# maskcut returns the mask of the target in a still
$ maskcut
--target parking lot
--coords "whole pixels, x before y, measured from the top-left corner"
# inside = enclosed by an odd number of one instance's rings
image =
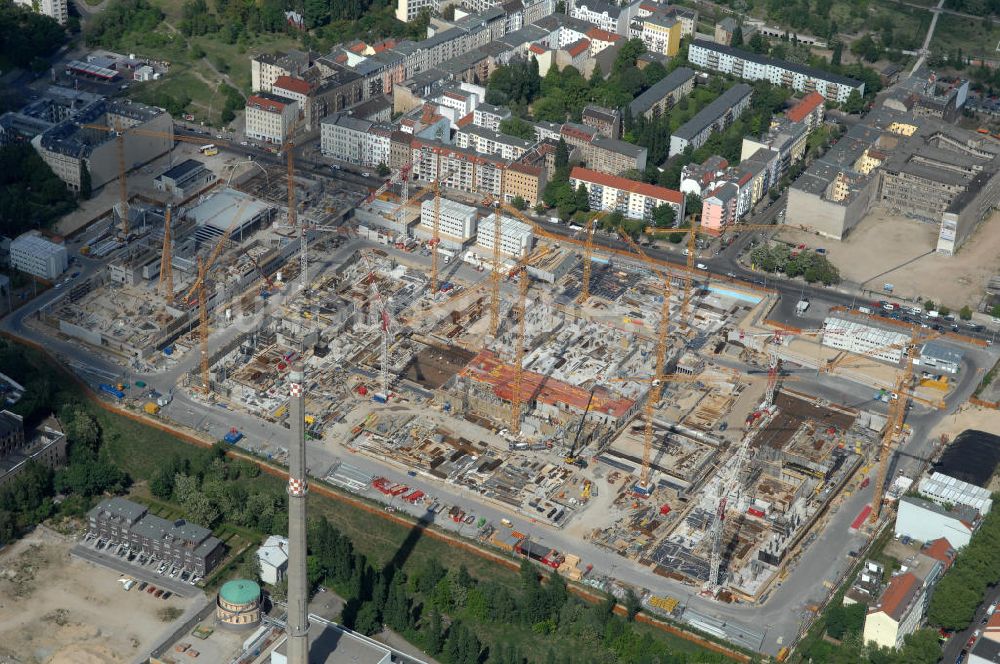
[[[199,592],[194,586],[200,578],[156,558],[137,551],[131,551],[124,545],[117,545],[99,539],[88,533],[72,551],[72,555],[110,568],[121,573],[126,574],[140,582],[149,584],[182,597],[195,595]]]

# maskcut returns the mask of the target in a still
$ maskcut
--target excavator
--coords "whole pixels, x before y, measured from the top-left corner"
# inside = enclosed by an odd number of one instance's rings
[[[567,455],[564,459],[564,463],[577,466],[582,469],[586,468],[588,464],[584,459],[578,457],[578,446],[587,415],[593,402],[595,392],[598,387],[598,383],[596,381],[594,385],[590,390],[589,397],[584,413],[579,422],[572,445]]]

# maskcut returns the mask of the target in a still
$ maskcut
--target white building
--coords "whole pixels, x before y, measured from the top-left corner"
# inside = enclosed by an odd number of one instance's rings
[[[355,118],[345,114],[335,114],[323,120],[321,124],[321,151],[326,156],[369,167],[375,167],[381,164],[389,165],[391,127],[369,121]]]
[[[921,348],[919,357],[915,363],[928,370],[937,370],[947,373],[956,374],[960,369],[964,353],[961,349],[938,341],[928,341]]]
[[[500,224],[500,255],[520,258],[524,256],[531,250],[534,236],[532,227],[520,221],[501,215]],[[479,221],[477,233],[477,253],[483,256],[489,257],[493,255],[495,231],[495,219],[492,215]]]
[[[68,0],[14,0],[15,4],[22,6],[55,19],[61,25],[66,25],[68,18]]]
[[[480,154],[496,155],[507,161],[512,161],[521,157],[535,145],[535,141],[501,133],[471,124],[458,131],[455,137],[455,143],[459,148],[471,149]]]
[[[567,4],[567,13],[573,18],[593,24],[599,28],[608,32],[628,37],[631,18],[638,15],[641,0],[636,0],[624,7],[601,0],[571,0]]]
[[[822,345],[840,350],[844,350],[892,364],[899,364],[910,343],[910,335],[885,328],[860,322],[833,317],[827,317],[824,322],[824,333],[822,339]]]
[[[272,534],[257,550],[257,556],[260,568],[260,580],[271,585],[276,585],[285,577],[288,561],[288,538]]]
[[[681,192],[580,167],[573,167],[570,176],[570,183],[575,189],[582,183],[589,192],[589,203],[592,210],[617,211],[630,218],[651,221],[654,208],[665,204],[674,207],[677,222],[683,219],[685,197]]]
[[[477,126],[486,128],[495,131],[499,131],[499,126],[502,121],[511,117],[511,111],[505,107],[501,107],[486,103],[482,103],[475,107],[473,118],[473,124]]]
[[[298,105],[293,100],[270,93],[260,93],[248,97],[246,104],[246,127],[245,131],[247,138],[271,143],[282,144],[287,140],[298,116]]]
[[[476,208],[443,198],[440,201],[440,214],[438,222],[439,235],[443,246],[454,248],[460,248],[475,236],[477,228],[477,215]],[[421,205],[420,223],[416,228],[416,233],[422,237],[429,238],[433,237],[436,202],[432,199],[424,201]]]
[[[992,505],[991,494],[988,490],[972,484],[941,473],[936,472],[921,480],[918,486],[918,492],[922,496],[943,504],[964,505],[973,509],[984,515],[989,513]]]
[[[23,272],[48,280],[53,280],[59,277],[68,267],[68,258],[67,251],[64,245],[51,242],[43,237],[36,231],[30,231],[13,240],[10,245],[10,258],[11,266]]]
[[[962,505],[956,506],[949,510],[933,502],[910,496],[903,496],[899,502],[894,531],[897,536],[906,536],[922,542],[929,542],[942,537],[947,539],[956,550],[964,548],[969,542],[979,519],[979,513],[970,507]]]
[[[862,81],[831,73],[808,66],[777,59],[717,43],[696,39],[689,45],[688,60],[692,65],[753,81],[766,80],[777,86],[793,89],[800,92],[816,91],[829,101],[840,103],[845,102],[852,91],[856,90],[863,96],[865,87]]]

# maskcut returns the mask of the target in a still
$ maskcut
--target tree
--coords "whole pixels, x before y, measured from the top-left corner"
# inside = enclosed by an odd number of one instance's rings
[[[961,309],[959,313],[959,317],[963,320],[968,321],[972,319],[973,311],[969,305],[964,305]]]
[[[770,47],[768,40],[758,31],[755,31],[748,43],[749,48],[752,52],[760,54],[768,54]]]
[[[556,169],[564,168],[568,167],[569,161],[569,150],[568,145],[561,136],[556,146],[556,150],[554,160],[554,165]]]
[[[355,616],[354,625],[355,630],[369,636],[376,634],[382,631],[382,623],[378,608],[374,601],[365,601]]]
[[[435,607],[431,611],[430,618],[425,629],[425,641],[427,652],[433,656],[440,654],[444,645],[442,618],[440,613]]]
[[[627,588],[623,601],[626,611],[627,618],[630,622],[633,621],[641,609],[641,603],[639,599],[632,590],[631,588]]]
[[[503,120],[499,126],[500,133],[518,137],[528,140],[534,140],[536,137],[536,131],[534,125],[522,118],[514,116]]]
[[[511,204],[514,208],[518,210],[523,211],[527,209],[528,205],[527,201],[521,196],[517,195],[512,199]]]
[[[377,167],[376,171],[379,177],[386,177],[391,174],[391,170],[384,162],[380,162]]]
[[[702,198],[698,195],[694,193],[687,193],[685,200],[685,214],[689,217],[698,217],[702,214],[703,204]]]
[[[925,300],[923,305],[925,310],[927,311],[931,311],[935,309],[935,304],[933,300],[927,299],[929,300]]]
[[[831,64],[834,67],[840,67],[842,63],[843,43],[839,40],[834,42],[832,47]]]
[[[652,210],[652,217],[653,225],[658,228],[671,228],[675,225],[676,219],[676,211],[672,205],[668,204],[663,204],[656,207]]]
[[[845,113],[852,114],[860,113],[864,107],[864,102],[861,95],[857,89],[853,89],[850,93],[847,99],[842,105],[842,109]]]
[[[578,186],[575,192],[575,207],[577,211],[589,211],[589,193],[587,187],[581,182]]]
[[[1000,318],[1000,304],[997,304],[992,307],[990,312],[992,317],[995,318]]]
[[[950,308],[943,304],[942,304],[938,306],[938,311],[941,316],[946,316],[950,314],[951,312]]]
[[[739,23],[733,31],[730,44],[733,47],[742,47],[744,43],[744,39],[742,27]]]

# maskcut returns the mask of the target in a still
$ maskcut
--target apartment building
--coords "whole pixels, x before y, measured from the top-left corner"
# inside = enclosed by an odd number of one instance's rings
[[[688,61],[694,66],[719,72],[752,81],[765,80],[775,85],[806,93],[816,91],[828,101],[839,103],[845,102],[852,91],[864,95],[864,82],[828,72],[811,67],[769,57],[729,46],[696,39],[688,46]]]
[[[420,215],[420,222],[415,228],[415,234],[420,237],[427,238],[433,238],[434,224],[436,210],[439,206],[438,229],[440,238],[443,246],[454,249],[460,249],[477,235],[477,208],[451,200],[442,198],[438,207],[434,200],[422,201]]]
[[[439,7],[439,0],[397,0],[395,15],[397,19],[402,22],[409,22],[414,20],[420,16],[423,12],[432,13],[438,11]]]
[[[639,36],[650,52],[659,53],[672,58],[678,54],[680,47],[682,28],[681,22],[677,19],[660,12],[656,12],[643,19]]]
[[[50,17],[57,21],[61,25],[65,26],[68,20],[68,0],[14,0],[15,4]]]
[[[288,138],[296,122],[298,114],[298,105],[293,100],[270,93],[262,92],[248,97],[245,109],[245,134],[249,139],[282,145]]]
[[[251,89],[252,93],[263,92],[271,92],[274,82],[281,76],[301,78],[310,67],[312,63],[312,53],[295,50],[291,50],[287,52],[264,53],[251,58]]]
[[[617,109],[610,109],[590,104],[584,107],[581,116],[581,123],[594,128],[608,138],[619,139],[621,135],[622,122],[621,111]]]
[[[684,196],[681,192],[580,167],[573,167],[570,176],[570,183],[575,189],[582,183],[588,191],[591,210],[617,211],[629,218],[651,221],[653,210],[662,205],[669,205],[673,207],[678,221],[684,217]]]
[[[802,123],[806,125],[808,131],[812,131],[822,124],[825,116],[825,100],[823,96],[817,92],[810,92],[794,104],[791,108],[786,111],[785,116],[789,121],[796,123]]]
[[[645,170],[647,163],[647,149],[624,141],[599,136],[581,147],[581,154],[588,168],[597,171],[617,175],[633,169],[641,171]]]
[[[634,119],[643,116],[649,119],[654,119],[669,111],[680,99],[688,95],[694,90],[695,73],[692,69],[685,67],[679,67],[635,98],[629,105],[629,112]]]
[[[590,43],[590,56],[593,57],[599,53],[612,46],[625,40],[625,37],[602,29],[597,27],[592,27],[586,32],[586,36]]]
[[[486,103],[481,103],[474,108],[473,115],[473,123],[477,126],[485,128],[495,132],[499,130],[500,123],[504,120],[511,118],[511,111],[505,107],[501,107]]]
[[[779,178],[787,172],[791,165],[798,162],[804,158],[808,145],[809,130],[807,124],[803,122],[794,122],[785,117],[773,121],[767,133],[759,139],[744,137],[741,149],[741,159],[747,159],[757,152],[762,149],[772,149],[779,153],[779,157],[777,177]]]
[[[206,576],[224,557],[225,547],[222,541],[212,535],[210,530],[183,520],[170,521],[148,513],[146,506],[119,497],[103,500],[88,513],[89,531],[100,539],[108,540],[113,548],[126,543],[131,549],[150,555],[171,565],[188,570],[200,576]]]
[[[37,231],[28,231],[10,242],[10,264],[13,268],[34,276],[51,281],[56,280],[68,268],[68,256],[66,246],[46,239]]]
[[[22,417],[3,409],[0,413],[0,459],[5,458],[12,453],[24,446],[25,442],[23,419]]]
[[[689,145],[695,150],[702,146],[713,133],[724,131],[749,107],[753,90],[748,84],[742,83],[733,86],[706,106],[671,135],[669,155],[673,156],[682,153]]]
[[[732,182],[726,182],[712,189],[702,200],[702,212],[700,225],[702,229],[717,235],[736,222],[739,218],[737,211],[737,206],[739,198],[739,186]]]
[[[507,161],[512,161],[519,158],[532,148],[534,141],[493,131],[485,128],[470,124],[460,129],[455,136],[455,143],[459,148],[471,149],[480,154],[495,155]]]
[[[320,126],[321,132],[320,139],[321,151],[326,156],[369,167],[376,167],[381,164],[389,165],[392,126],[359,119],[342,113],[330,116],[323,120]]]
[[[608,32],[628,37],[631,18],[637,14],[641,0],[637,0],[625,6],[621,6],[601,0],[571,0],[567,4],[567,14],[571,17],[594,25]]]
[[[308,131],[314,128],[313,124],[314,118],[310,117],[308,110],[312,90],[310,84],[301,78],[286,76],[279,76],[272,85],[272,93],[276,95],[296,102],[301,127]]]
[[[531,159],[531,154],[526,154],[517,162],[513,163],[505,170],[503,178],[503,198],[508,203],[518,197],[522,198],[529,206],[533,206],[540,202],[547,182],[547,175],[544,155],[539,159]]]
[[[98,99],[33,138],[31,142],[36,151],[70,190],[79,192],[84,169],[89,173],[91,189],[95,190],[119,177],[120,167],[118,144],[113,130],[119,126],[123,129],[141,128],[144,133],[126,132],[123,139],[126,170],[131,170],[169,152],[173,146],[173,123],[171,115],[154,107],[125,100],[112,100]],[[108,126],[108,132],[84,128],[84,124]]]
[[[531,250],[534,236],[532,227],[526,223],[501,215],[500,224],[500,245],[499,249],[502,256],[519,259],[526,255]],[[486,218],[479,223],[476,238],[476,250],[479,255],[486,256],[492,256],[494,247],[496,226],[494,218]]]

